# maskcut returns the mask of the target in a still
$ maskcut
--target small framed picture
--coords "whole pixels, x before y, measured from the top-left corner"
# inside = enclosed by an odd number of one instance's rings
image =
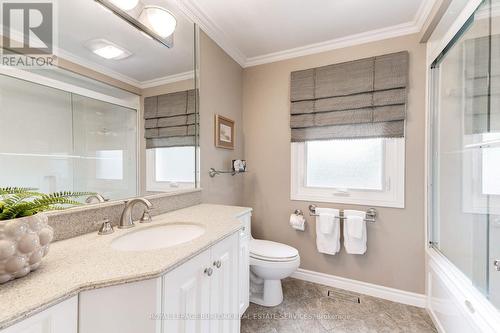
[[[234,149],[234,135],[235,137],[234,121],[219,115],[215,115],[215,146],[219,148]]]

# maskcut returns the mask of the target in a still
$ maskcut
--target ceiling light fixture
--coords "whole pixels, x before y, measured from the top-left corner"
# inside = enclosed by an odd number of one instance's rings
[[[140,0],[109,0],[112,4],[123,10],[128,11],[133,9],[138,5],[139,1]]]
[[[93,0],[110,10],[116,15],[140,31],[154,40],[169,48],[174,47],[173,38],[173,34],[176,28],[177,21],[174,15],[167,9],[159,6],[151,5],[145,5],[139,0]]]
[[[173,14],[164,8],[157,6],[145,6],[142,11],[139,17],[139,21],[147,27],[163,38],[169,37],[175,31],[177,22]]]
[[[117,58],[122,56],[124,52],[122,50],[111,45],[109,45],[101,48],[99,48],[93,51],[96,54],[106,59],[112,59]]]
[[[99,56],[106,59],[111,60],[120,60],[129,57],[132,53],[117,45],[104,39],[95,39],[97,40],[92,40],[86,43],[85,46],[94,53]]]

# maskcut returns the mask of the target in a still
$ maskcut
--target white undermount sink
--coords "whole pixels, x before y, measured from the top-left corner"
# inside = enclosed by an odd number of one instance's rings
[[[117,250],[126,251],[142,251],[158,249],[170,247],[182,244],[202,236],[205,232],[205,228],[201,225],[190,223],[170,223],[156,226],[152,226],[138,230],[131,231],[113,240],[111,244],[111,247]]]

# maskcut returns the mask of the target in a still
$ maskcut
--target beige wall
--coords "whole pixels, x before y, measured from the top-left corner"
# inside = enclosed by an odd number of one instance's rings
[[[203,202],[237,205],[242,203],[243,185],[243,175],[234,176],[222,175],[211,178],[207,175],[210,167],[228,170],[231,166],[231,159],[243,159],[242,110],[242,83],[243,73],[242,68],[205,34],[201,31],[200,36],[200,126],[201,182]],[[235,150],[228,150],[214,147],[214,114],[220,114],[235,121]]]
[[[254,236],[285,243],[297,248],[301,256],[301,268],[424,294],[424,182],[425,96],[425,46],[419,43],[419,34],[406,36],[253,67],[244,70],[243,83],[243,120],[245,141],[244,150],[250,171],[245,177],[243,204],[254,208],[252,231]],[[290,201],[290,140],[289,117],[289,79],[292,71],[385,54],[408,49],[410,56],[410,74],[406,139],[406,209],[378,208],[377,223],[368,226],[368,252],[364,255],[347,255],[343,249],[340,254],[333,256],[318,253],[315,244],[314,219],[308,216],[308,205],[313,202]],[[308,224],[306,232],[298,232],[288,226],[289,214],[298,208],[306,212]],[[369,207],[337,204],[319,204],[327,207],[365,209]]]

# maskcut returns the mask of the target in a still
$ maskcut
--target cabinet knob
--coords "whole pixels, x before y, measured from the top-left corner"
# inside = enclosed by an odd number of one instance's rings
[[[216,260],[218,261],[214,261],[213,266],[217,267],[215,268],[220,268],[222,264],[220,260]]]
[[[213,273],[213,269],[211,268],[206,268],[204,271],[205,274],[209,276],[211,276]]]

